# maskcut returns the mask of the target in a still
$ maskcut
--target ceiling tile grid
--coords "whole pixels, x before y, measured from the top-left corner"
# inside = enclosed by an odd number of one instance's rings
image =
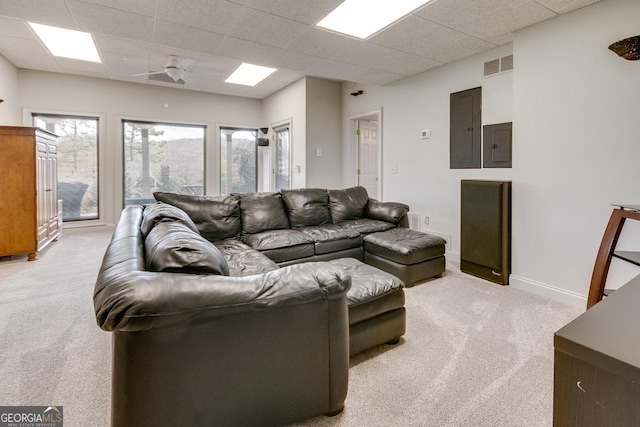
[[[341,0],[50,0],[0,1],[0,53],[18,67],[83,75],[238,96],[262,98],[306,75],[335,80],[383,85],[495,47],[511,41],[515,31],[567,12],[596,3],[601,0],[434,0],[366,40],[357,39],[316,28],[315,24],[339,4]],[[50,54],[27,25],[28,21],[91,32],[104,63],[99,64],[56,58]],[[134,75],[163,69],[172,55],[195,60],[185,69],[194,81],[181,85],[152,81],[148,77]],[[243,61],[280,69],[255,88],[224,83],[225,79]]]

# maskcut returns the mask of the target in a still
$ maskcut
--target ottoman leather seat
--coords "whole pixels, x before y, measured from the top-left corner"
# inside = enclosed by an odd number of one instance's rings
[[[365,350],[384,343],[396,341],[405,333],[406,321],[404,283],[395,276],[352,258],[344,258],[327,262],[342,269],[351,276],[351,286],[347,294],[349,314],[350,344],[350,356]]]
[[[406,285],[411,285],[417,282],[442,273],[445,269],[444,253],[446,241],[440,237],[406,228],[395,228],[387,231],[370,234],[364,237],[365,262],[397,276],[404,281]]]

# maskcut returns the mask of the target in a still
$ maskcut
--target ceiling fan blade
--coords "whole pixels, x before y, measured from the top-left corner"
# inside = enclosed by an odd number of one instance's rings
[[[177,66],[184,69],[188,67],[194,63],[194,60],[186,58],[184,59],[180,59],[182,60],[178,61]]]
[[[135,74],[132,76],[141,76],[152,75],[163,74],[166,72],[164,71],[158,71],[156,72],[141,73]]]

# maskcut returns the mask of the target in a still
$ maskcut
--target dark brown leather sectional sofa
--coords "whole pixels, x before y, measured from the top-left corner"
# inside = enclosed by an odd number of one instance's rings
[[[156,192],[157,204],[125,208],[105,255],[95,287],[94,304],[98,325],[114,334],[112,426],[205,425],[279,425],[342,410],[347,391],[349,355],[398,338],[405,333],[404,293],[400,279],[359,262],[364,259],[363,236],[407,225],[408,206],[400,203],[383,203],[369,198],[362,186],[343,190],[306,189],[215,197],[198,197]]]

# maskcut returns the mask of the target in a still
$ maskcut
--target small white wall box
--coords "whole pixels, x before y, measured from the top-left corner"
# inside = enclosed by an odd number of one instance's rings
[[[431,136],[431,131],[430,129],[426,129],[421,131],[421,138],[424,139],[429,139]]]

